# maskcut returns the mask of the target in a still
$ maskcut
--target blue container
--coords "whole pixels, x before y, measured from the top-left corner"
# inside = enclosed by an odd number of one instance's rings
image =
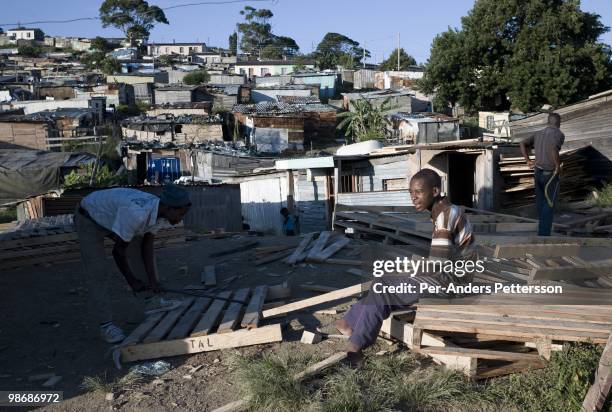
[[[163,157],[161,158],[149,159],[147,173],[147,179],[149,182],[163,184],[171,182],[181,177],[180,163],[179,159],[175,157]]]

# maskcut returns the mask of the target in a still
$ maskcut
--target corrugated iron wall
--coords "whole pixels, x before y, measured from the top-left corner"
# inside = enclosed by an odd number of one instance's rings
[[[286,202],[288,191],[287,178],[284,176],[270,176],[272,177],[262,178],[244,181],[240,183],[240,193],[242,205],[242,214],[246,223],[250,224],[251,230],[263,231],[264,233],[282,235],[282,217],[280,213],[281,208],[287,206]]]
[[[353,206],[413,206],[408,190],[400,190],[398,191],[380,191],[372,192],[350,193],[338,193],[337,198],[337,203],[339,204]]]
[[[299,218],[299,224],[301,233],[305,233],[328,230],[327,203],[327,199],[326,176],[316,176],[309,180],[307,179],[308,175],[305,173],[299,173],[295,187],[295,197]]]

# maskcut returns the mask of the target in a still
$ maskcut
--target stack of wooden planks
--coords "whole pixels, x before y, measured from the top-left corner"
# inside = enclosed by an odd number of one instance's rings
[[[5,270],[40,264],[48,264],[80,260],[79,242],[77,233],[73,231],[64,231],[49,235],[49,231],[39,232],[35,236],[31,233],[26,237],[21,237],[17,234],[9,240],[0,240],[0,268]],[[155,238],[155,247],[159,248],[185,242],[185,234],[183,226],[171,228],[159,230]],[[105,247],[109,255],[114,243],[109,239],[105,239]]]
[[[314,232],[305,234],[296,248],[288,252],[284,262],[288,264],[293,265],[304,261],[313,262],[329,262],[331,257],[350,243],[350,239],[344,236],[331,231],[325,231],[320,233]],[[355,263],[351,261],[350,263]]]
[[[504,197],[503,203],[505,208],[511,208],[523,206],[535,203],[535,194],[533,170],[529,168],[522,156],[510,156],[500,155],[499,170],[505,182],[505,187],[503,191]],[[563,202],[567,202],[584,199],[588,193],[589,188],[594,182],[589,174],[585,171],[586,157],[582,155],[580,150],[572,150],[559,153],[563,165],[561,173],[561,184],[558,199]]]
[[[259,286],[253,289],[247,288],[222,292],[216,296],[220,299],[204,297],[195,297],[183,300],[181,306],[168,312],[160,312],[149,315],[146,320],[132,331],[121,344],[121,362],[128,362],[216,350],[244,346],[281,341],[282,337],[280,324],[259,327],[264,303],[269,291],[269,286]],[[231,299],[236,302],[224,300]]]
[[[550,358],[552,350],[560,349],[562,342],[581,342],[606,343],[612,327],[612,306],[528,305],[503,305],[471,305],[467,306],[447,305],[419,305],[411,329],[411,347],[414,351],[427,355],[452,368],[460,369],[469,376],[477,378],[487,378],[529,369],[543,367]]]

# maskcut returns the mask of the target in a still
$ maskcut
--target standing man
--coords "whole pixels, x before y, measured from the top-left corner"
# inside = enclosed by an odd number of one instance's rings
[[[283,207],[280,212],[283,217],[283,222],[282,229],[283,233],[287,236],[296,236],[296,229],[297,221],[296,217],[289,212],[288,208]]]
[[[406,282],[415,286],[416,293],[405,292],[401,294],[377,293],[374,286],[365,297],[350,308],[344,318],[336,322],[335,326],[343,334],[349,336],[348,359],[353,365],[359,365],[363,359],[362,350],[375,342],[383,322],[393,310],[399,310],[417,302],[422,294],[418,292],[421,284],[445,289],[451,282],[460,285],[472,282],[473,274],[465,273],[460,276],[453,273],[425,273],[417,273],[414,277],[386,275],[373,281],[388,286],[396,286]],[[472,226],[460,207],[452,204],[446,197],[441,196],[441,178],[434,170],[422,169],[411,178],[409,189],[414,208],[419,212],[427,210],[431,213],[431,219],[434,225],[429,256],[430,261],[443,261],[472,260],[476,257],[475,240],[472,230]]]
[[[83,198],[75,212],[75,224],[79,239],[86,284],[89,290],[89,301],[97,316],[102,338],[109,343],[120,343],[125,337],[123,331],[113,323],[112,303],[110,299],[109,286],[110,281],[104,247],[104,241],[107,237],[115,241],[112,253],[116,264],[134,293],[148,291],[150,295],[145,302],[149,309],[156,304],[153,294],[162,292],[159,284],[154,254],[154,234],[167,222],[173,225],[180,223],[188,211],[191,204],[187,191],[175,185],[167,185],[160,197],[134,189],[118,188],[96,191]],[[168,302],[161,301],[161,305]]]
[[[521,151],[527,163],[531,168],[535,168],[534,179],[535,179],[536,205],[539,219],[538,236],[550,236],[552,227],[555,202],[559,187],[559,175],[561,168],[559,152],[565,140],[565,136],[560,130],[561,119],[559,114],[555,113],[550,113],[548,117],[548,124],[546,128],[524,139],[520,144]],[[535,162],[530,160],[528,148],[535,148]]]

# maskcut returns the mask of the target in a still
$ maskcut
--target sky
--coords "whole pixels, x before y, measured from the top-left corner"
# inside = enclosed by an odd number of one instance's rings
[[[475,0],[263,0],[228,4],[200,5],[172,9],[165,12],[170,24],[160,24],[153,29],[149,42],[204,42],[212,46],[228,47],[228,35],[233,32],[237,23],[243,19],[238,12],[246,5],[273,10],[274,16],[271,20],[273,33],[294,38],[303,53],[311,52],[326,33],[331,31],[341,33],[359,42],[372,52],[370,62],[378,62],[387,57],[397,45],[399,32],[401,46],[421,64],[427,61],[433,37],[451,27],[460,27],[460,20],[473,6]],[[0,27],[6,30],[17,23],[40,28],[48,35],[91,37],[99,36],[122,37],[122,32],[112,28],[102,28],[100,20],[89,20],[58,24],[25,24],[31,22],[96,17],[102,0],[32,0],[26,1],[0,0]],[[612,27],[612,0],[582,0],[582,10],[599,14],[604,25]],[[163,8],[189,3],[196,3],[203,0],[147,0]],[[612,45],[612,32],[607,32],[600,40]]]

